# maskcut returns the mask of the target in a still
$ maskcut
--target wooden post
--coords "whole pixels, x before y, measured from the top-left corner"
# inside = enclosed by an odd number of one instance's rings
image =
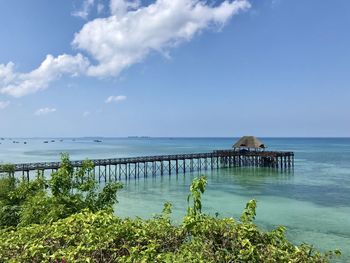
[[[178,159],[176,159],[176,174],[178,174]]]
[[[280,159],[280,168],[283,169],[283,156],[281,156]]]
[[[134,166],[134,177],[136,180],[137,176],[137,164],[135,161]]]
[[[171,160],[168,161],[168,165],[169,171],[168,170],[169,174],[170,176],[171,174]]]
[[[288,156],[288,168],[292,167],[291,166],[291,159],[289,154]]]

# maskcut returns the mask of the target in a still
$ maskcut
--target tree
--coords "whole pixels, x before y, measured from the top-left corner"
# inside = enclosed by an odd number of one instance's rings
[[[61,167],[50,175],[49,180],[42,175],[38,174],[37,178],[29,182],[25,181],[20,181],[11,176],[6,176],[0,180],[0,226],[14,226],[18,225],[23,226],[35,223],[40,224],[53,222],[84,210],[88,210],[92,212],[96,212],[100,210],[113,209],[113,205],[117,202],[117,191],[123,187],[120,183],[109,183],[101,189],[99,185],[91,175],[94,166],[92,162],[87,160],[82,163],[82,167],[75,170],[70,162],[68,154],[61,154]]]

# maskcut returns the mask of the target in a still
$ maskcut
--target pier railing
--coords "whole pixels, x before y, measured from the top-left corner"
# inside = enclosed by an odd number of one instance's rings
[[[217,150],[207,153],[195,153],[166,155],[148,156],[121,158],[99,159],[90,160],[94,163],[94,168],[93,172],[94,176],[98,175],[98,181],[106,180],[136,177],[160,174],[160,175],[176,173],[175,174],[213,169],[232,167],[265,167],[283,169],[291,169],[294,165],[294,152],[271,151],[221,150]],[[37,171],[43,173],[46,171],[54,171],[60,168],[61,162],[39,162],[35,163],[22,163],[13,165],[13,173],[20,173],[29,180],[30,178],[30,172]],[[83,165],[82,159],[77,161],[71,161],[72,166],[77,169]],[[0,167],[0,172],[7,172]]]

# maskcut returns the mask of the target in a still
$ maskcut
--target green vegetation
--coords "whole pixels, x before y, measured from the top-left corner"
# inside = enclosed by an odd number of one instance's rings
[[[25,226],[33,224],[48,224],[80,212],[86,209],[92,212],[96,212],[100,210],[108,210],[112,211],[113,206],[117,201],[117,190],[123,186],[119,183],[109,183],[100,191],[98,184],[91,175],[93,164],[89,161],[84,161],[81,168],[75,171],[71,163],[67,154],[62,154],[61,159],[62,166],[57,171],[52,173],[49,180],[45,179],[39,172],[36,179],[29,182],[16,180],[13,176],[4,176],[0,182],[0,227],[13,226]]]
[[[0,166],[0,173],[6,173],[11,176],[14,174],[15,170],[15,166],[12,164],[3,164],[1,165]]]
[[[200,177],[194,180],[190,188],[187,213],[180,225],[173,224],[171,220],[171,204],[166,202],[162,213],[149,220],[134,218],[121,219],[113,214],[112,206],[117,202],[116,195],[121,186],[117,183],[109,184],[100,190],[93,179],[89,175],[93,165],[86,160],[82,168],[74,172],[67,155],[62,155],[62,167],[47,180],[40,176],[31,182],[19,182],[10,177],[3,178],[0,183],[0,262],[328,262],[334,254],[341,254],[337,251],[322,254],[308,245],[295,246],[285,238],[285,229],[281,227],[269,232],[262,231],[253,223],[256,209],[256,200],[251,200],[247,205],[239,221],[229,218],[218,218],[203,214],[201,198],[206,186],[206,177]]]

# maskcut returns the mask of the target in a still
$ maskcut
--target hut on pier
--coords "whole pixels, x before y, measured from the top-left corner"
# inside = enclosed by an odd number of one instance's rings
[[[263,143],[257,138],[253,136],[244,136],[240,138],[232,147],[235,150],[239,150],[248,151],[252,150],[256,151],[259,150],[263,150],[266,148],[267,148],[264,143]]]

